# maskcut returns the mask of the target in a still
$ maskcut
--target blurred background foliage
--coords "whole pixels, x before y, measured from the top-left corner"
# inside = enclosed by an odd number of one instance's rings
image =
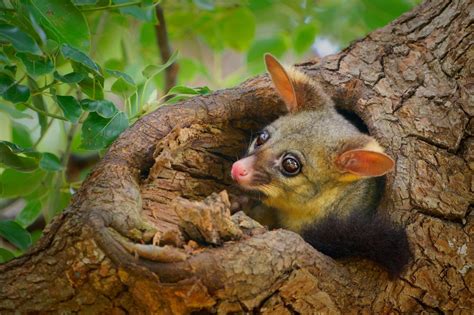
[[[114,139],[138,118],[162,105],[237,84],[250,76],[264,72],[262,56],[267,51],[289,63],[333,53],[374,29],[385,25],[417,4],[418,0],[131,0],[0,0],[0,263],[21,254],[39,238],[46,223],[64,209],[90,169]]]

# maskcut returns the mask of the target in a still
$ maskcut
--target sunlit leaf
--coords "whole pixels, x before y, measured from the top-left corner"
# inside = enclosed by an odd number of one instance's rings
[[[79,119],[82,113],[82,111],[81,107],[79,103],[74,97],[70,96],[64,96],[56,95],[56,99],[57,103],[63,112],[65,117],[69,120],[74,123],[78,122]]]
[[[129,97],[135,93],[137,89],[135,85],[131,84],[124,79],[120,77],[113,84],[111,88],[112,92],[116,93],[115,94],[123,96],[124,98],[128,98]]]
[[[303,24],[296,29],[293,41],[293,47],[296,52],[301,54],[302,53],[306,52],[311,46],[314,43],[317,30],[314,24]]]
[[[38,169],[32,172],[28,173],[21,172],[11,169],[6,169],[0,176],[0,197],[5,198],[12,198],[20,196],[25,196],[33,192],[40,185],[41,181],[44,177],[45,173],[43,170]]]
[[[200,93],[193,88],[185,86],[176,86],[172,88],[171,88],[168,94],[192,94],[196,95]]]
[[[6,24],[0,24],[0,38],[6,40],[12,44],[16,51],[20,52],[29,53],[37,55],[43,55],[39,47],[35,41],[26,33],[20,30],[18,27]]]
[[[143,76],[148,79],[153,77],[171,65],[176,59],[178,55],[178,51],[175,51],[166,63],[162,65],[150,65],[145,68],[142,72]]]
[[[101,149],[106,147],[112,143],[128,126],[128,119],[124,112],[119,112],[111,118],[105,118],[93,112],[89,114],[82,127],[82,147],[86,149],[93,150]]]
[[[223,39],[228,46],[235,49],[239,51],[243,51],[249,47],[253,40],[255,33],[256,25],[256,21],[255,17],[252,12],[248,9],[244,7],[239,8],[231,11],[231,13],[223,19],[220,26]]]
[[[20,224],[23,228],[27,227],[36,221],[36,220],[40,215],[42,206],[40,201],[36,200],[30,200],[17,216],[16,215],[15,221]]]
[[[404,12],[408,11],[411,6],[407,1],[399,0],[386,1],[384,0],[363,0],[362,2],[364,5],[366,10],[364,10],[362,16],[364,20],[371,29],[384,26],[388,23],[393,20]]]
[[[28,231],[26,231],[19,223],[9,220],[4,221],[0,221],[0,236],[1,236],[20,249],[24,251],[31,245],[31,237]]]
[[[88,24],[84,16],[70,1],[60,0],[24,0],[22,2],[34,16],[36,20],[46,33],[48,37],[59,43],[74,47],[83,51],[88,51],[90,46],[90,34]]]
[[[25,148],[32,147],[33,143],[31,137],[31,130],[24,125],[19,123],[13,120],[12,125],[12,141],[16,144],[20,146]],[[30,151],[27,155],[31,155]]]
[[[265,53],[270,53],[277,57],[281,57],[286,50],[286,45],[284,40],[280,37],[275,37],[277,38],[272,38],[256,41],[249,50],[247,54],[247,62],[255,62],[259,63],[263,65],[263,57]]]

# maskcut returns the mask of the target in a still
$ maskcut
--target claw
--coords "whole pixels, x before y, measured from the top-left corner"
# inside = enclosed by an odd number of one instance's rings
[[[166,263],[183,261],[187,259],[188,257],[184,250],[171,246],[167,245],[163,246],[157,246],[149,244],[142,244],[134,243],[124,237],[114,230],[110,229],[109,230],[117,241],[131,254],[137,258],[142,257],[151,260]]]

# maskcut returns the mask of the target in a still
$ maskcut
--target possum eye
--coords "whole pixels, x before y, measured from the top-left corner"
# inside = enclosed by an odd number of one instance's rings
[[[301,164],[297,157],[293,155],[289,154],[287,154],[283,159],[281,163],[283,175],[288,176],[294,176],[301,172]]]
[[[262,131],[257,135],[255,143],[255,147],[257,147],[262,145],[266,142],[267,142],[270,137],[269,132],[265,130],[263,131]]]

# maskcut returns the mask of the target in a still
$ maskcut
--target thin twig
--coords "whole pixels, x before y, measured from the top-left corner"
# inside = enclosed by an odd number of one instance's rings
[[[156,12],[158,23],[155,28],[156,32],[156,37],[162,61],[163,64],[167,62],[171,56],[172,52],[169,41],[166,24],[162,7],[158,4],[156,7]],[[165,69],[165,84],[164,93],[166,94],[172,87],[176,85],[176,81],[178,72],[178,66],[176,62]]]
[[[46,116],[58,119],[65,121],[68,121],[68,119],[64,118],[64,117],[47,112],[37,108],[27,103],[22,103],[22,104],[36,112],[37,112]]]

